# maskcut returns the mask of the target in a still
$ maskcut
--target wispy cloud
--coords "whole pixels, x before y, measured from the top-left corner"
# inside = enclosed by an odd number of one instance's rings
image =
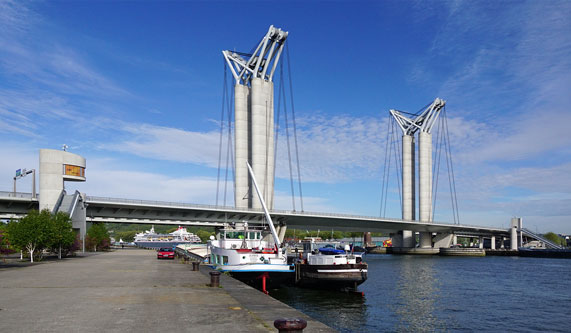
[[[77,121],[83,119],[85,114],[84,105],[90,102],[92,106],[113,98],[129,96],[129,93],[101,73],[88,61],[87,57],[60,43],[49,35],[49,30],[53,28],[34,12],[32,2],[1,1],[0,6],[0,66],[0,74],[4,82],[0,87],[0,110],[3,116],[0,123],[5,133],[13,133],[32,137],[38,134],[33,130],[37,128],[45,121],[61,120],[68,121]]]

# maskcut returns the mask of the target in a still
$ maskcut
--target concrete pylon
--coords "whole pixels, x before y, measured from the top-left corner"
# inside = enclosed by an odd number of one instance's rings
[[[422,132],[419,133],[419,215],[421,222],[430,222],[432,218],[432,133]],[[419,244],[421,248],[425,248],[432,247],[432,234],[428,232],[420,232]]]
[[[252,194],[249,190],[249,177],[247,168],[239,166],[245,165],[249,158],[249,119],[249,100],[250,88],[237,82],[235,85],[234,99],[235,113],[235,189],[235,204],[236,208],[251,208],[250,204],[252,201]]]
[[[412,115],[395,110],[390,110],[391,114],[403,132],[402,180],[403,186],[403,219],[408,220],[415,220],[415,149],[414,134],[418,131],[419,135],[419,217],[421,222],[430,222],[432,219],[432,137],[431,130],[437,119],[441,109],[445,106],[445,101],[437,98],[430,105],[419,113]],[[428,232],[421,232],[419,242],[421,248],[432,248],[432,235]],[[405,230],[400,233],[403,235],[402,247],[414,247],[414,241],[413,234]]]
[[[260,190],[269,209],[273,209],[273,181],[269,181],[274,178],[274,159],[273,157],[274,153],[273,90],[273,82],[269,82],[259,78],[253,78],[251,82],[251,158],[253,171],[256,176]],[[259,200],[252,200],[251,207],[261,209],[261,204]]]
[[[262,196],[269,210],[273,210],[274,198],[274,87],[272,79],[289,32],[270,26],[268,30],[252,54],[239,53],[226,50],[222,52],[235,80],[235,203],[237,208],[262,208],[260,201],[253,197],[252,179],[248,172],[246,161],[250,163],[256,178]]]
[[[402,136],[402,177],[403,195],[402,218],[405,220],[415,220],[415,143],[414,136],[406,134]],[[410,248],[415,247],[415,240],[413,232],[409,230],[402,230],[402,247]]]

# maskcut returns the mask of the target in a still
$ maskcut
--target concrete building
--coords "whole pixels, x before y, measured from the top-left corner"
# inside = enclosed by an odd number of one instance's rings
[[[49,149],[41,149],[39,156],[39,173],[40,177],[39,188],[39,210],[47,209],[54,213],[62,211],[67,213],[72,218],[72,226],[80,235],[82,242],[85,238],[86,230],[86,213],[85,196],[76,191],[72,194],[68,195],[65,189],[65,181],[82,182],[86,180],[85,174],[86,164],[85,157],[65,151]]]
[[[46,209],[53,211],[64,189],[64,181],[78,181],[82,182],[86,180],[85,176],[86,160],[80,156],[66,151],[49,149],[40,149],[39,163],[40,189],[39,206],[40,210]]]

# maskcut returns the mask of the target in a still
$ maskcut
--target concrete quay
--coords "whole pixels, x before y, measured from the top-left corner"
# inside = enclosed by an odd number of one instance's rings
[[[304,332],[330,332],[334,329],[224,274],[220,276],[220,288],[208,287],[210,281],[209,268],[201,265],[199,273],[192,271],[192,265],[185,265],[176,260],[156,260],[156,251],[137,249],[120,249],[116,251],[83,256],[31,265],[0,265],[0,332],[178,332],[277,332],[273,325],[274,320],[280,318],[303,318],[308,324]]]

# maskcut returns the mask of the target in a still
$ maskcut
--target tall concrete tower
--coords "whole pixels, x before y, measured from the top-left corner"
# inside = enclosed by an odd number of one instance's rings
[[[289,33],[273,26],[270,26],[252,54],[226,50],[222,52],[235,80],[234,94],[235,116],[235,203],[237,208],[262,208],[259,200],[254,200],[252,188],[252,181],[249,175],[246,162],[251,164],[263,197],[269,209],[273,209],[274,187],[274,89],[272,80],[288,34]]]
[[[415,197],[415,140],[414,135],[417,129],[413,124],[410,119],[404,116],[399,112],[395,110],[390,110],[391,114],[397,122],[403,131],[402,142],[402,186],[403,191],[402,210],[402,219],[407,220],[416,220]],[[402,230],[402,247],[411,248],[415,246],[415,240],[411,230]]]
[[[415,220],[415,145],[414,134],[418,131],[419,150],[418,148],[419,174],[419,213],[420,221],[429,223],[432,219],[432,136],[431,131],[440,113],[446,102],[440,98],[436,98],[430,105],[418,114],[409,117],[398,111],[394,110],[389,111],[399,125],[403,132],[403,145],[402,149],[403,153],[402,175],[403,191],[403,219],[408,220]],[[421,232],[419,242],[420,248],[427,248],[432,247],[432,242],[431,233],[427,232]],[[410,231],[403,231],[403,247],[414,247],[414,239]]]

